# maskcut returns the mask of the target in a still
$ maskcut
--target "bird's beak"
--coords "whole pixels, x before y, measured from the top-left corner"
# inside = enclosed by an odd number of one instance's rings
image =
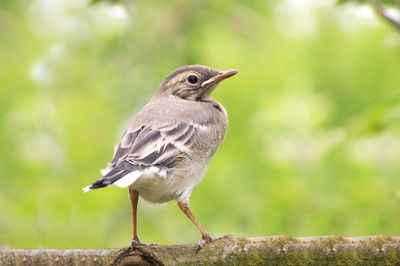
[[[238,70],[229,70],[225,71],[221,71],[215,76],[203,82],[201,85],[202,88],[209,87],[217,84],[221,81],[234,75],[238,73]]]

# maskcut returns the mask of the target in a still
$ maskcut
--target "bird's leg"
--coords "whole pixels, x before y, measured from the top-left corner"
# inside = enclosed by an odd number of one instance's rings
[[[143,243],[141,243],[137,235],[137,207],[139,195],[138,191],[131,189],[129,189],[129,194],[131,202],[132,215],[133,229],[133,237],[131,243],[133,245],[140,245],[157,246],[157,244],[151,243],[147,244]]]
[[[200,224],[196,219],[190,210],[188,203],[184,203],[184,202],[178,200],[178,205],[180,208],[185,214],[195,225],[200,231],[202,235],[202,239],[199,243],[196,250],[196,254],[200,249],[202,249],[205,243],[209,243],[217,240],[230,237],[232,235],[224,235],[216,238],[212,238],[208,233]]]
[[[131,202],[132,217],[133,227],[133,232],[132,245],[136,244],[140,244],[140,241],[137,235],[137,207],[139,195],[137,191],[132,189],[129,189],[129,194]]]

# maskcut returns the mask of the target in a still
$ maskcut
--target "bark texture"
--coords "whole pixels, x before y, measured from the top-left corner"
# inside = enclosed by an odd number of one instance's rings
[[[400,237],[375,236],[367,237],[341,237],[333,236],[311,237],[298,237],[275,236],[271,237],[257,237],[224,239],[207,245],[196,254],[195,250],[196,244],[184,245],[141,247],[143,246],[103,250],[56,250],[52,249],[34,250],[12,249],[0,249],[0,265],[126,265],[208,265],[212,264],[223,265],[316,265],[400,265]]]

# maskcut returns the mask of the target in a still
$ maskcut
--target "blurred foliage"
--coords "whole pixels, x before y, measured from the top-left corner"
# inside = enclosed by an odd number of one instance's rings
[[[385,5],[397,6],[400,7],[400,0],[375,0]],[[367,3],[372,1],[370,0],[338,0],[338,4],[342,4],[351,2],[360,3]],[[100,1],[102,0],[97,0]]]
[[[186,1],[123,1],[123,4],[104,2],[89,5],[89,1],[1,0],[0,5],[0,146],[0,245],[21,248],[103,248],[129,245],[131,236],[130,203],[125,190],[112,187],[83,194],[80,189],[99,178],[99,169],[111,160],[114,145],[119,139],[135,113],[147,102],[167,73],[180,66],[197,63],[221,69],[238,68],[239,74],[220,85],[212,95],[228,109],[230,126],[226,139],[216,154],[203,181],[191,196],[192,212],[213,236],[228,233],[238,236],[273,235],[400,235],[400,219],[400,40],[398,34],[377,22],[371,10],[355,6],[336,6],[336,1]],[[173,202],[161,206],[139,201],[139,236],[142,241],[169,244],[196,242],[201,237],[197,230]]]

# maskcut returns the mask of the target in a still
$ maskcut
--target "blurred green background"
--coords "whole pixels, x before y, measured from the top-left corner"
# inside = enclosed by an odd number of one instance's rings
[[[90,3],[79,0],[0,0],[0,246],[19,248],[104,248],[130,245],[131,235],[130,202],[126,190],[112,187],[83,194],[80,189],[100,177],[99,169],[112,159],[113,149],[134,115],[151,97],[164,77],[177,67],[189,64],[202,64],[221,69],[238,68],[239,74],[221,84],[212,95],[228,109],[230,122],[227,137],[216,154],[203,181],[191,196],[191,208],[196,217],[213,236],[230,233],[236,236],[286,235],[300,236],[329,235],[353,236],[382,234],[400,236],[400,35],[392,28],[376,18],[370,7],[354,4],[336,5],[335,1],[304,0],[260,1],[131,1]],[[141,200],[139,204],[139,236],[142,241],[163,244],[180,244],[200,241],[200,234],[173,202],[155,206]]]

